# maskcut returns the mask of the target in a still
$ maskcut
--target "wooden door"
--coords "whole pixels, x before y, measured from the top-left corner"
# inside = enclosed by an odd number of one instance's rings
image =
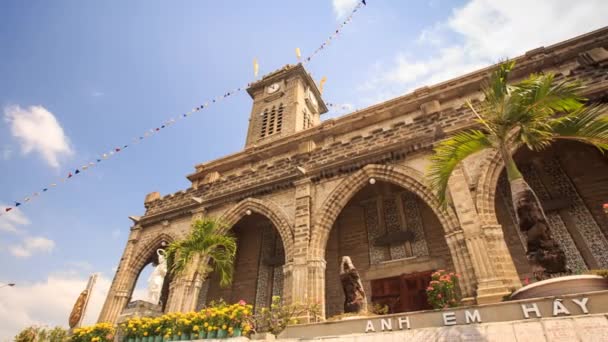
[[[372,280],[372,301],[374,304],[385,305],[389,307],[389,313],[393,313],[415,311],[431,309],[431,306],[427,303],[426,289],[431,279],[431,275],[432,271],[427,271],[401,275],[401,276]]]
[[[431,275],[432,271],[422,272],[407,274],[401,276],[401,304],[402,302],[401,312],[416,311],[424,310],[433,308],[428,303],[426,294],[426,290],[431,280]]]

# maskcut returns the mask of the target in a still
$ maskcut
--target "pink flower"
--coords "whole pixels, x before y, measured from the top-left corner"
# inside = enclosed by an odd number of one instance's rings
[[[442,297],[441,293],[439,293],[438,295],[437,293],[437,298],[441,299]]]
[[[239,300],[238,304],[241,305],[246,305],[246,302],[245,301],[241,299],[242,300]]]
[[[527,285],[531,284],[530,283],[530,281],[528,277],[527,276],[524,280],[524,284]]]
[[[433,289],[433,287],[429,287],[431,286],[427,287],[426,291],[427,290],[428,291],[432,291]]]

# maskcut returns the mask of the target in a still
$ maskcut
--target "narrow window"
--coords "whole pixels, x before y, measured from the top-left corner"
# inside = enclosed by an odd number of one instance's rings
[[[266,136],[267,135],[268,123],[268,109],[265,109],[263,113],[262,114],[262,124],[260,136],[262,138]]]
[[[277,107],[273,106],[270,112],[270,116],[268,124],[268,135],[272,135],[273,134],[275,130],[276,118],[276,108]]]
[[[283,104],[281,103],[279,106],[277,115],[276,130],[277,133],[280,133],[282,128],[282,124],[284,108]]]

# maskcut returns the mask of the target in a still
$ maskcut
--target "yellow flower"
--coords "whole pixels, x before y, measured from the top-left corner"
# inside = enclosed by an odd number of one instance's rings
[[[194,325],[192,329],[192,330],[196,332],[200,330],[199,326],[198,325]]]
[[[224,325],[222,325],[222,329],[225,330],[227,329],[227,327],[224,323]]]
[[[144,336],[148,336],[148,332],[146,330],[143,334]]]
[[[209,326],[208,322],[205,322],[204,325],[204,327],[208,327]]]
[[[213,330],[211,326],[210,326],[206,329],[210,332]]]

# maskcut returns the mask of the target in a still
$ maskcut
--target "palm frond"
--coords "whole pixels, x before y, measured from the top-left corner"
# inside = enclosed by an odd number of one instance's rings
[[[467,157],[484,149],[493,147],[491,138],[485,133],[479,130],[471,130],[460,132],[440,143],[434,148],[435,154],[430,158],[431,162],[427,172],[427,177],[430,186],[436,193],[441,203],[445,205],[447,187],[449,179],[455,167]]]
[[[561,139],[578,141],[591,144],[595,146],[603,152],[608,151],[608,105],[602,104],[597,104],[584,107],[579,109],[562,117],[554,119],[549,122],[555,139]]]
[[[191,231],[185,239],[172,242],[167,249],[167,261],[171,271],[177,274],[182,273],[195,257],[200,257],[198,269],[205,277],[210,267],[202,262],[207,256],[213,268],[220,274],[220,285],[225,286],[231,283],[233,270],[237,247],[236,239],[231,233],[223,233],[225,225],[214,219],[207,218],[195,222]]]
[[[497,69],[491,74],[489,82],[484,88],[485,102],[490,103],[495,107],[499,107],[503,104],[505,99],[508,95],[509,91],[508,83],[507,83],[509,75],[515,64],[515,61],[505,61],[499,65]]]
[[[583,99],[579,94],[582,89],[580,82],[564,81],[556,82],[553,74],[532,74],[526,79],[512,86],[511,95],[503,115],[506,123],[512,125],[524,125],[543,121],[559,112],[568,112],[579,109],[583,106]]]

